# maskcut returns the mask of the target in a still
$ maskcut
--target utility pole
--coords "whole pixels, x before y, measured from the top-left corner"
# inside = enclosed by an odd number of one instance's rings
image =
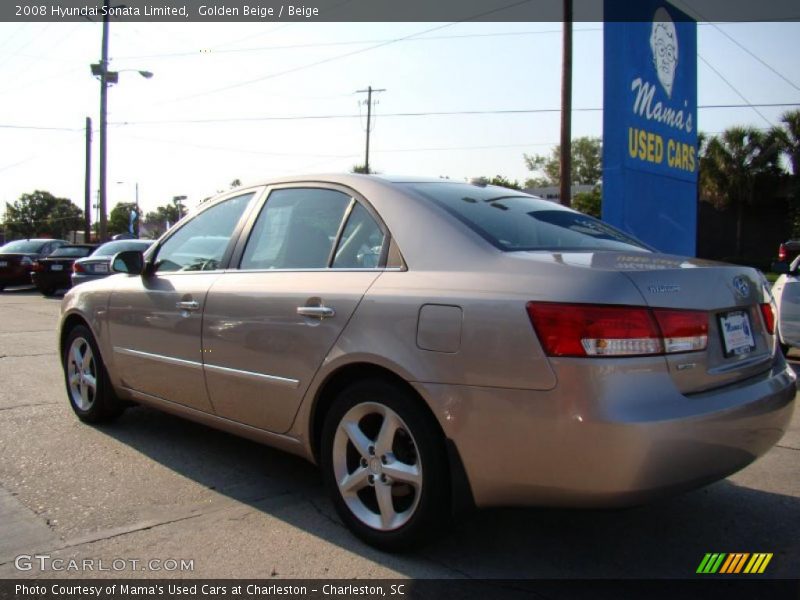
[[[104,243],[107,239],[107,118],[108,72],[109,15],[110,0],[104,0],[104,9],[100,72],[100,143],[99,150],[100,154],[99,163],[99,207],[100,217],[99,240]]]
[[[373,89],[370,85],[366,90],[357,90],[357,93],[366,93],[368,94],[366,103],[368,108],[366,134],[366,147],[365,154],[364,173],[370,174],[369,161],[370,136],[371,124],[371,118],[372,96],[372,92],[383,92],[387,89]]]
[[[85,168],[85,191],[84,214],[84,243],[90,243],[91,239],[91,156],[92,134],[92,122],[90,117],[86,117],[86,145]]]
[[[563,0],[563,9],[564,13],[562,47],[562,83],[561,116],[560,170],[560,197],[562,205],[569,207],[571,202],[571,129],[572,93],[572,31],[573,11],[572,0]]]

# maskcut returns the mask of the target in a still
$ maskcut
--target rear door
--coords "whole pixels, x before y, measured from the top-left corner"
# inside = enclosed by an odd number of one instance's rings
[[[110,299],[108,320],[115,367],[123,385],[130,389],[207,412],[212,412],[205,386],[202,368],[201,336],[202,313],[208,290],[220,275],[232,252],[236,232],[246,210],[256,191],[233,196],[215,204],[179,226],[156,250],[153,272],[148,275],[121,277]]]
[[[386,251],[388,238],[385,228],[368,206],[345,188],[309,184],[272,189],[258,215],[254,214],[251,235],[243,240],[237,254],[239,269],[228,271],[213,282],[206,302],[203,326],[203,350],[206,381],[213,406],[218,415],[269,431],[284,432],[289,429],[308,385],[344,328],[366,291],[380,274]]]

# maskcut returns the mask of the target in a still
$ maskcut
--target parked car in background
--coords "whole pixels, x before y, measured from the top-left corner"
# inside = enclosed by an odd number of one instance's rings
[[[780,244],[778,252],[778,262],[785,262],[787,265],[792,263],[797,256],[800,255],[800,240],[790,240]]]
[[[784,262],[773,265],[773,269],[780,274],[772,287],[772,293],[777,309],[777,329],[776,334],[781,348],[785,354],[793,347],[800,347],[800,254],[789,264]]]
[[[91,244],[83,244],[79,245],[65,245],[58,248],[51,254],[34,262],[31,275],[31,280],[40,292],[46,296],[53,296],[57,290],[70,288],[72,284],[71,279],[73,264],[77,259],[91,255],[98,246]]]
[[[285,178],[229,192],[201,205],[146,252],[117,253],[112,268],[123,275],[73,288],[63,299],[58,342],[68,400],[78,419],[93,423],[116,418],[132,400],[290,451],[318,464],[342,522],[368,543],[392,551],[434,534],[456,507],[525,505],[586,507],[632,505],[726,478],[768,451],[786,432],[794,407],[796,376],[776,347],[772,301],[760,273],[752,268],[657,253],[629,235],[587,215],[512,189],[435,179],[348,175]]]
[[[90,256],[76,260],[71,269],[71,280],[73,286],[88,281],[104,278],[111,274],[110,262],[117,253],[130,250],[137,250],[143,252],[152,244],[154,240],[141,240],[137,239],[131,240],[124,239],[116,241],[110,241],[98,247]]]
[[[52,239],[26,239],[9,242],[0,248],[0,291],[9,286],[31,284],[31,274],[35,261],[48,255],[61,246],[69,244],[66,240]]]

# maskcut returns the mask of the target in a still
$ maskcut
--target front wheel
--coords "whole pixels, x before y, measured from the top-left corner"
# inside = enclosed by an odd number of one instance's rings
[[[72,328],[67,338],[63,360],[65,379],[68,396],[72,409],[82,421],[93,423],[107,422],[116,418],[124,411],[124,406],[115,395],[92,333],[83,324]]]
[[[371,380],[356,383],[345,389],[336,400],[325,420],[321,449],[321,463],[325,479],[338,514],[349,528],[364,541],[383,550],[399,551],[421,543],[448,521],[449,477],[443,438],[432,417],[421,408],[411,393],[384,381]]]

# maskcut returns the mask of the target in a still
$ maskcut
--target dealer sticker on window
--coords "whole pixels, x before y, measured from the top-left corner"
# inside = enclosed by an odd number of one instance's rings
[[[725,356],[728,357],[736,355],[740,355],[748,353],[755,349],[755,340],[752,331],[748,314],[744,311],[736,311],[722,314],[719,319],[724,345]]]

